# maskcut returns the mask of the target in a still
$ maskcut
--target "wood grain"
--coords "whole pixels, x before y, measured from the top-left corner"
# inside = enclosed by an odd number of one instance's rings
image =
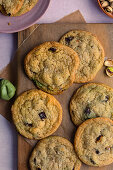
[[[32,147],[28,142],[26,142],[24,138],[20,135],[18,135],[18,170],[27,170],[29,169],[28,165],[29,167],[28,160],[29,154],[31,153]],[[28,36],[29,38],[29,36],[37,26],[38,25],[33,25],[33,26],[25,30],[18,33],[18,47],[22,46],[21,45]]]

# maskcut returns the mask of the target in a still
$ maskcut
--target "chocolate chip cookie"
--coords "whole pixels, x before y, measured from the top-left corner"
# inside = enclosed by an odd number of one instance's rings
[[[75,82],[78,83],[82,83],[87,82],[93,79],[102,66],[104,61],[104,51],[102,46],[98,39],[95,36],[88,32],[80,30],[74,30],[67,33],[60,39],[60,43],[61,43],[70,47],[76,51],[78,55],[80,60],[80,64],[75,74]]]
[[[10,16],[14,16],[21,8],[23,4],[24,0],[17,0],[19,1],[15,0],[9,0],[11,1],[7,0],[0,0],[0,11],[4,14]]]
[[[54,97],[39,90],[33,89],[35,90],[30,90],[25,92],[18,97],[15,101],[12,107],[12,117],[15,125],[20,134],[21,134],[27,138],[32,139],[40,139],[48,136],[55,132],[61,123],[62,119],[62,109],[60,104]]]
[[[20,16],[28,12],[37,4],[38,0],[24,0],[24,2],[21,8],[14,16]]]
[[[83,161],[85,164],[93,166],[104,166],[112,163],[113,161],[113,121],[108,118],[95,118],[87,120],[79,126],[75,135],[74,143],[76,152],[81,161]]]
[[[76,155],[73,146],[67,139],[57,136],[50,136],[50,137],[43,139],[40,141],[39,141],[37,145],[33,151],[29,161],[30,163],[31,170],[80,170],[81,163],[77,156]]]
[[[89,83],[79,88],[75,93],[72,98],[70,102],[70,112],[72,120],[75,125],[79,125],[84,121],[87,119],[99,117],[107,117],[113,120],[113,89],[110,87],[104,84],[94,83]]]
[[[35,48],[30,52],[28,54],[25,58],[24,67],[25,65],[25,70],[30,79],[34,81],[38,88],[39,88],[42,90],[51,94],[56,94],[60,93],[68,88],[73,82],[75,78],[75,72],[77,69],[79,64],[79,60],[78,56],[74,50],[68,47],[56,42],[46,42]]]

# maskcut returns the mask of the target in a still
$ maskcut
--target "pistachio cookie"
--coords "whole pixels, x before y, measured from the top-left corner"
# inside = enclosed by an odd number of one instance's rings
[[[73,146],[67,139],[57,136],[50,136],[50,137],[43,139],[40,141],[39,141],[37,145],[33,151],[29,161],[30,163],[31,170],[67,170],[80,170],[81,163],[77,156],[76,155]]]
[[[113,90],[112,88],[108,86],[103,84],[93,83],[89,83],[79,88],[75,93],[72,98],[70,102],[70,112],[72,120],[75,125],[79,125],[84,121],[87,119],[99,117],[107,117],[113,120]]]
[[[14,16],[20,16],[28,12],[37,4],[38,0],[29,0],[31,1],[27,0],[24,0],[24,2],[21,8]]]
[[[103,166],[111,164],[113,161],[113,121],[108,118],[95,118],[87,120],[79,126],[75,135],[74,143],[76,152],[81,161],[83,161],[85,164],[93,166]]]
[[[15,125],[20,134],[30,139],[40,139],[48,136],[55,132],[61,123],[62,119],[62,109],[60,104],[54,97],[39,90],[33,89],[35,90],[30,90],[25,92],[18,97],[15,101],[12,107],[12,117]]]
[[[78,83],[82,83],[87,82],[93,79],[102,66],[104,61],[104,51],[102,46],[98,39],[95,36],[88,32],[80,30],[75,30],[67,33],[60,39],[60,43],[66,45],[70,47],[77,52],[78,55],[80,60],[80,64],[78,70],[76,71],[75,78],[75,82]]]
[[[25,58],[25,60],[24,64],[26,73],[29,77],[32,80],[36,83],[37,87],[44,91],[49,93],[52,94],[56,94],[60,93],[69,87],[73,82],[75,78],[75,71],[77,70],[79,63],[79,59],[75,51],[68,47],[56,42],[46,42],[35,48],[30,52],[28,54]]]
[[[4,14],[10,16],[14,16],[21,8],[23,4],[24,0],[17,0],[19,1],[15,0],[9,0],[11,1],[5,0],[0,0],[0,11]]]

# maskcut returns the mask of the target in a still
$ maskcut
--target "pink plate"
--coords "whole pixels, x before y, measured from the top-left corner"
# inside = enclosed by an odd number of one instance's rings
[[[0,32],[5,33],[12,33],[20,31],[25,29],[36,23],[39,18],[43,15],[47,8],[50,2],[50,0],[39,0],[38,2],[32,10],[21,16],[13,17],[5,16],[0,13]]]

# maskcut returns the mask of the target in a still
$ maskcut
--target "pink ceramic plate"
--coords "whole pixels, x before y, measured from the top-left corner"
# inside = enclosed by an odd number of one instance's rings
[[[20,31],[25,29],[36,23],[39,18],[43,15],[47,8],[49,4],[50,0],[39,0],[35,7],[30,11],[23,15],[18,17],[19,16],[15,17],[11,17],[5,16],[0,13],[0,32],[7,33],[12,33]]]

